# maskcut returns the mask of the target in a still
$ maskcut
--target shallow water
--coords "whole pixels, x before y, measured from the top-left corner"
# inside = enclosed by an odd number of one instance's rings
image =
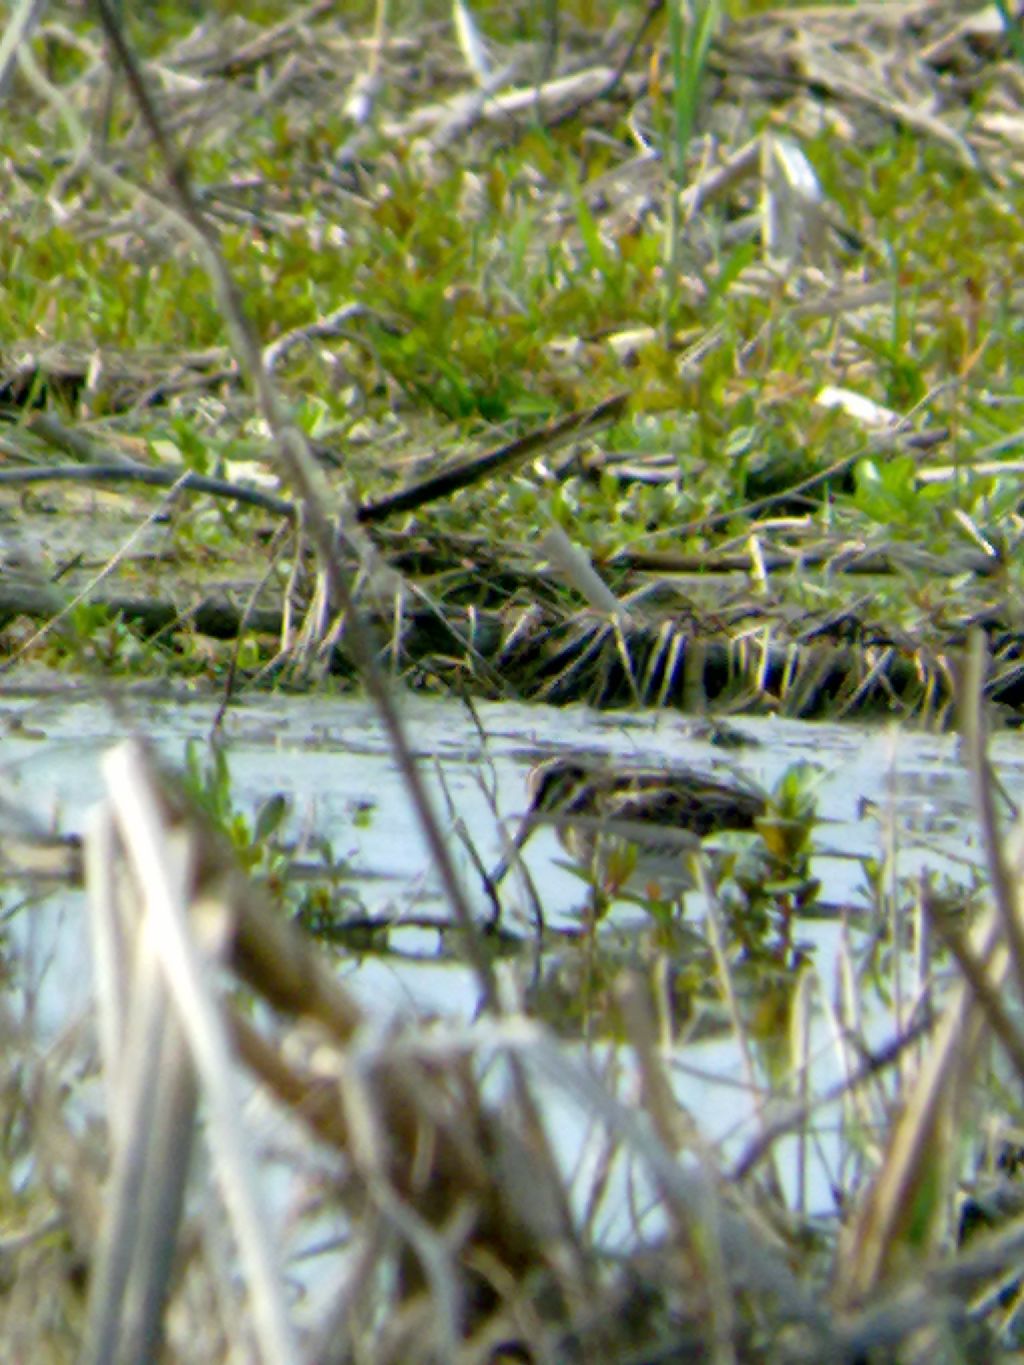
[[[723,750],[694,735],[693,723],[664,712],[627,715],[497,704],[476,707],[482,732],[459,704],[407,697],[403,706],[407,732],[425,771],[442,825],[450,829],[449,809],[455,809],[486,866],[494,866],[502,849],[487,784],[506,830],[513,830],[525,806],[525,776],[538,755],[581,747],[640,763],[685,763],[741,773],[768,787],[796,761],[809,761],[820,769],[816,866],[828,902],[845,905],[863,903],[860,859],[895,845],[901,874],[925,865],[963,878],[976,853],[966,774],[957,760],[955,740],[896,730],[760,719],[738,720],[733,726],[753,741],[748,748]],[[294,833],[327,835],[337,854],[351,858],[354,879],[368,912],[448,918],[423,842],[376,714],[363,700],[260,696],[228,712],[222,731],[238,806],[245,810],[279,792],[290,800]],[[0,762],[6,799],[47,827],[80,831],[89,807],[102,796],[99,755],[134,727],[153,739],[171,762],[181,762],[187,740],[206,741],[218,706],[209,700],[132,701],[120,717],[103,703],[67,696],[5,698],[0,693]],[[358,969],[373,999],[474,1010],[476,996],[453,989],[452,973],[444,966],[412,968],[371,960]],[[540,827],[530,836],[525,857],[552,924],[573,922],[584,896],[579,879],[558,865],[566,860],[552,829]],[[1016,736],[1005,736],[993,748],[1010,793],[1024,785],[1024,750]],[[472,903],[486,916],[490,906],[460,843],[451,841]],[[525,898],[511,877],[504,893],[512,923]],[[409,934],[406,943],[431,951],[434,934]],[[811,924],[809,934],[827,944],[827,928]],[[370,806],[367,820],[354,822],[354,811]]]
[[[756,719],[733,723],[754,742],[727,752],[694,735],[693,725],[669,713],[620,715],[497,704],[476,707],[480,728],[460,705],[409,697],[402,703],[408,734],[428,776],[443,826],[450,801],[489,867],[502,849],[495,818],[481,781],[492,787],[497,810],[511,829],[523,809],[525,773],[540,754],[583,745],[634,763],[694,763],[744,773],[766,786],[799,759],[820,769],[817,871],[827,900],[866,909],[859,858],[895,842],[902,874],[926,865],[963,877],[976,856],[966,775],[957,760],[955,740],[892,730]],[[261,697],[230,711],[222,730],[239,807],[254,806],[277,792],[292,800],[294,829],[328,834],[338,853],[351,856],[362,899],[370,913],[447,915],[377,716],[365,702],[345,699]],[[207,739],[217,706],[209,700],[133,701],[117,716],[105,704],[71,697],[0,697],[0,752],[6,801],[63,830],[82,830],[89,806],[102,796],[99,755],[134,727],[148,735],[171,761],[180,761],[186,741]],[[44,1035],[61,1027],[89,998],[82,897],[65,893],[12,924],[24,980],[32,982],[34,1019]],[[756,1131],[755,1110],[736,1047],[718,1042],[699,1044],[672,1058],[680,1101],[700,1116],[705,1135],[735,1157]],[[348,987],[376,1010],[413,1008],[469,1021],[479,1006],[476,988],[461,968],[437,961],[418,964],[371,956],[342,970]],[[540,827],[527,844],[526,857],[552,923],[573,921],[581,900],[581,883],[556,863],[564,857],[551,831]],[[815,946],[815,965],[823,992],[832,993],[841,925],[815,922],[800,929]],[[1024,784],[1024,749],[1014,735],[994,744],[994,756],[1011,795]],[[581,1140],[570,1114],[551,1101],[558,1148],[575,1153]],[[452,841],[472,901],[484,916],[489,907],[460,846]],[[836,1065],[824,1052],[813,1085],[835,1081]],[[867,1009],[869,1032],[889,1032],[889,1015]],[[428,955],[436,935],[422,929],[408,938]],[[352,811],[369,803],[373,811],[366,826],[353,824]],[[508,911],[514,922],[519,898],[511,888]],[[861,815],[865,800],[875,804],[873,816]]]

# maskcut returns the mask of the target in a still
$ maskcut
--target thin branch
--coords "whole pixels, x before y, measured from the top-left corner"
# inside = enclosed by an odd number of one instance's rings
[[[316,464],[301,432],[291,423],[273,385],[254,326],[247,314],[240,289],[224,261],[215,232],[200,209],[191,185],[185,162],[172,146],[157,115],[137,61],[130,50],[110,0],[96,0],[101,24],[162,160],[178,209],[177,214],[201,255],[235,345],[239,363],[253,389],[265,420],[276,439],[279,462],[301,505],[303,519],[327,578],[331,597],[345,614],[347,647],[383,723],[404,782],[447,899],[464,927],[467,956],[489,1006],[494,1007],[497,999],[492,968],[481,945],[471,907],[465,895],[406,734],[401,715],[377,659],[376,641],[358,606],[338,552],[338,531],[357,549],[368,571],[377,557],[356,523],[351,500],[342,492],[334,495]],[[338,508],[337,527],[327,511],[333,505]]]

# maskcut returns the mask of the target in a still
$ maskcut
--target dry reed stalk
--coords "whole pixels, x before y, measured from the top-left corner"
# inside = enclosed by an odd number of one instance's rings
[[[987,860],[994,901],[987,915],[963,942],[936,917],[935,924],[959,958],[963,977],[942,1014],[932,1044],[890,1130],[882,1163],[853,1220],[838,1269],[837,1294],[841,1306],[863,1305],[882,1288],[919,1273],[950,1236],[956,1173],[955,1160],[970,1087],[975,1083],[986,1045],[994,1032],[1002,1040],[1010,1058],[1024,1064],[1024,1034],[1002,1002],[1008,988],[1019,1001],[1024,995],[1024,958],[1021,893],[1024,867],[1008,865],[997,825],[993,800],[994,783],[985,751],[982,700],[987,661],[982,636],[975,631],[961,691],[964,743]]]
[[[108,757],[119,859],[111,864],[110,826],[100,819],[94,839],[103,856],[90,858],[98,956],[105,984],[100,1031],[108,1072],[110,1131],[114,1152],[108,1206],[92,1293],[88,1362],[147,1358],[125,1343],[159,1341],[161,1312],[170,1280],[199,1080],[214,1161],[251,1286],[250,1297],[266,1359],[297,1359],[270,1249],[259,1246],[252,1191],[241,1177],[248,1166],[230,1058],[236,1055],[309,1131],[343,1157],[336,1193],[354,1219],[380,1215],[400,1235],[399,1303],[408,1307],[429,1287],[433,1302],[442,1284],[452,1338],[472,1336],[498,1307],[500,1299],[564,1260],[571,1227],[560,1182],[539,1128],[521,1106],[499,1112],[484,1101],[467,1055],[432,1055],[403,1034],[385,1036],[335,978],[317,946],[281,918],[236,868],[231,850],[187,811],[142,744],[131,740]],[[213,963],[220,963],[269,1007],[291,1037],[266,1037],[209,977]],[[300,1037],[309,1044],[305,1060],[294,1060]],[[177,928],[160,924],[170,906]]]

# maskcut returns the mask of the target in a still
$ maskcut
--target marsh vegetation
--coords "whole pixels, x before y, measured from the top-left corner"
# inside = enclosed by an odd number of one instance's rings
[[[0,1336],[9,1359],[360,1361],[816,1361],[1011,1359],[1018,1350],[1020,1006],[1024,977],[1015,810],[987,757],[987,726],[1017,721],[1020,685],[1020,30],[1007,5],[651,3],[289,5],[88,7],[19,3],[0,47],[5,192],[0,209],[0,646],[7,689],[90,692],[136,734],[104,759],[98,811],[39,828],[11,796],[2,815],[10,997],[3,1008]],[[464,701],[482,743],[475,807],[500,816],[475,703],[524,701],[711,715],[868,716],[936,730],[960,723],[976,833],[966,877],[901,876],[884,810],[877,858],[861,857],[858,904],[829,905],[812,860],[825,821],[808,764],[779,773],[740,834],[686,868],[697,900],[634,881],[635,839],[569,857],[581,910],[566,928],[543,885],[493,883],[451,794],[424,781],[438,741],[402,704],[413,690]],[[219,696],[214,732],[246,697],[361,694],[374,709],[431,863],[444,922],[368,912],[346,842],[374,812],[353,797],[343,830],[298,840],[292,809],[273,783],[257,805],[241,798],[224,748],[204,745],[170,766],[146,743],[142,696]],[[44,1028],[31,919],[56,882],[86,888],[93,975],[87,1014]],[[449,1012],[375,1012],[365,964],[397,971],[396,929],[436,933],[435,963],[459,975]],[[756,1131],[740,1148],[707,1131],[699,1073],[723,1039]],[[838,927],[830,981],[803,921],[824,909]],[[46,741],[13,705],[5,721],[9,745]]]

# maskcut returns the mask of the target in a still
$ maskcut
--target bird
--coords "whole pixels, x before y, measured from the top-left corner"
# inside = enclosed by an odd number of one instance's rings
[[[509,854],[491,880],[500,880],[533,831],[540,824],[553,824],[560,843],[602,897],[613,897],[629,885],[639,883],[651,898],[674,899],[695,884],[691,857],[709,836],[729,831],[753,831],[767,810],[768,796],[751,782],[725,781],[697,768],[623,765],[575,756],[554,756],[536,764],[527,776],[528,808],[510,845]]]

